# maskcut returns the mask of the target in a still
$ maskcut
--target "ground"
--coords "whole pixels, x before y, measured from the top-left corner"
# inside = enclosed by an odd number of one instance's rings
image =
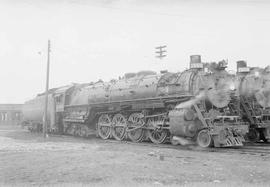
[[[270,154],[258,149],[258,152],[245,152],[240,150],[222,149],[219,151],[203,150],[194,148],[190,149],[185,147],[178,146],[174,147],[169,145],[161,146],[153,146],[149,143],[136,144],[127,142],[105,141],[98,139],[94,137],[86,139],[67,136],[51,136],[44,140],[41,134],[36,134],[28,132],[18,127],[6,127],[0,127],[0,185],[21,186],[37,185],[64,186],[82,186],[86,185],[97,186],[160,186],[164,185],[173,186],[185,185],[186,186],[270,186]]]

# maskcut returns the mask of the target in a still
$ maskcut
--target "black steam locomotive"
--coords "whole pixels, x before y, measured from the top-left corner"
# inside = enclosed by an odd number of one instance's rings
[[[227,61],[222,61],[215,63],[202,63],[200,55],[192,55],[190,61],[190,68],[180,73],[172,73],[165,71],[158,74],[152,71],[143,71],[136,73],[128,73],[119,79],[108,82],[99,81],[85,84],[74,84],[49,90],[48,119],[50,123],[47,131],[85,137],[95,133],[103,139],[113,138],[117,140],[130,139],[131,141],[138,142],[149,140],[155,143],[161,143],[171,140],[177,140],[177,137],[188,139],[198,143],[199,146],[206,147],[214,146],[216,147],[243,146],[244,136],[248,131],[248,127],[247,122],[242,121],[241,115],[239,95],[237,91],[237,78],[226,71]],[[23,111],[24,117],[24,123],[32,131],[38,131],[42,130],[43,117],[43,108],[45,100],[45,94],[39,94],[35,99],[25,102]]]
[[[254,142],[261,141],[269,141],[270,137],[270,66],[265,68],[251,67],[247,67],[247,63],[244,61],[237,61],[237,76],[240,94],[241,112],[244,121],[248,122],[250,127],[248,135],[248,139]]]

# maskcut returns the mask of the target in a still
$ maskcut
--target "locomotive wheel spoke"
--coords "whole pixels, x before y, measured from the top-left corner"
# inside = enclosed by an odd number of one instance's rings
[[[128,133],[127,133],[130,140],[134,142],[139,142],[143,141],[143,140],[145,136],[145,129],[141,128],[135,129],[137,130],[131,130],[138,127],[143,126],[144,122],[143,115],[140,113],[134,113],[130,115],[128,121],[128,129],[129,129]]]
[[[120,140],[119,141],[124,139],[126,132],[127,121],[125,117],[121,114],[117,114],[113,117],[112,122],[112,135],[116,140]]]
[[[164,143],[169,134],[167,130],[161,129],[160,128],[164,122],[164,119],[154,118],[153,119],[149,119],[147,124],[148,130],[148,136],[151,141],[152,142],[158,144]]]
[[[111,133],[111,121],[110,117],[106,114],[103,114],[99,117],[97,126],[98,134],[102,139],[108,139],[110,137]]]

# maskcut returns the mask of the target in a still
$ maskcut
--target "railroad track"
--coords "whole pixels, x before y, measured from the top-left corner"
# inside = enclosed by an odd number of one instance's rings
[[[202,148],[198,146],[194,145],[189,145],[185,146],[179,145],[173,145],[168,143],[162,144],[156,144],[149,142],[142,142],[138,143],[129,141],[120,141],[112,139],[102,140],[104,139],[96,138],[95,136],[91,136],[91,140],[92,139],[96,140],[99,143],[105,143],[122,144],[126,144],[138,146],[153,147],[163,149],[165,148],[177,150],[194,151],[219,153],[240,154],[260,155],[263,156],[270,156],[270,143],[247,143],[243,146],[241,147],[237,147],[217,148]],[[67,137],[78,138],[80,137],[76,137],[67,135],[58,135],[54,134],[53,136],[52,134],[49,136],[56,137]],[[86,140],[90,138],[80,138]]]
[[[155,144],[148,142],[144,142],[138,143],[127,141],[107,140],[100,140],[103,142],[114,143],[123,144],[127,144],[141,146],[161,148],[166,148],[178,150],[194,151],[209,152],[217,152],[239,154],[262,155],[260,156],[270,156],[270,144],[261,143],[255,144],[248,144],[242,147],[237,147],[217,148],[202,148],[195,145],[190,145],[186,146],[167,144]]]
[[[215,150],[218,148],[214,148],[212,152],[216,152],[233,153],[246,154],[255,155],[266,156],[270,156],[270,149],[264,149],[263,147],[263,149],[259,147],[255,147],[251,146],[253,147],[248,147],[232,148],[228,148]]]

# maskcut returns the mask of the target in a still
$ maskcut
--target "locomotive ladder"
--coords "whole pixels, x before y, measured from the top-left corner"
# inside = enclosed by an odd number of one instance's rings
[[[228,105],[231,111],[234,115],[239,115],[240,106],[238,102],[238,98],[235,96],[230,97],[232,98]]]
[[[256,122],[254,118],[252,117],[255,116],[255,112],[254,112],[253,108],[246,98],[242,97],[240,97],[240,102],[247,116],[247,117],[251,123],[252,124],[254,125]]]
[[[205,113],[205,109],[203,108],[202,103],[197,103],[193,105],[195,109],[195,110],[197,113],[198,117],[201,121],[202,122],[204,127],[208,127],[207,123],[206,122],[206,118],[204,118],[203,114]]]

